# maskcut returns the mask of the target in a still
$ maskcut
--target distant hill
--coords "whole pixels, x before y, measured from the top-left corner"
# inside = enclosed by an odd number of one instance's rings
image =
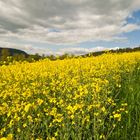
[[[4,48],[0,47],[0,55],[1,57],[1,53],[3,49],[7,50],[8,51],[10,56],[13,56],[18,54],[19,55],[20,54],[21,56],[21,54],[26,56],[27,58],[28,54],[27,53],[21,50],[12,48]]]

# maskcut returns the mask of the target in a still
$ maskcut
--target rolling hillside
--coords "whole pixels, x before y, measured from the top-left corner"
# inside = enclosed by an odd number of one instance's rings
[[[6,49],[10,56],[13,56],[18,54],[22,54],[26,56],[27,56],[29,55],[25,52],[21,50],[12,48],[4,48],[0,47],[0,57],[3,49],[4,49],[5,51]]]

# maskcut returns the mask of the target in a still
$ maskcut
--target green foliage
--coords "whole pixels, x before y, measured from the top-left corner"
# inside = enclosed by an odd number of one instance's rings
[[[2,49],[1,54],[1,59],[2,61],[6,61],[8,56],[10,56],[10,53],[8,49]]]
[[[125,75],[122,75],[122,86],[120,92],[117,97],[120,102],[122,101],[127,102],[128,106],[128,114],[123,118],[121,122],[114,130],[112,134],[112,135],[109,140],[139,140],[140,138],[140,61],[136,66],[134,71],[133,72],[133,73]]]
[[[12,63],[16,61],[21,62],[25,61],[29,62],[33,62],[38,61],[43,59],[47,59],[46,58],[53,61],[57,60],[61,60],[73,58],[78,58],[82,57],[81,58],[96,56],[102,55],[108,53],[120,53],[131,52],[135,52],[140,51],[140,47],[136,47],[138,48],[126,48],[114,50],[103,51],[95,52],[79,56],[75,56],[74,54],[68,54],[66,53],[60,56],[50,55],[46,56],[43,54],[42,56],[37,53],[33,55],[34,54],[27,54],[24,52],[19,50],[13,49],[4,48],[0,48],[0,65],[7,65]]]

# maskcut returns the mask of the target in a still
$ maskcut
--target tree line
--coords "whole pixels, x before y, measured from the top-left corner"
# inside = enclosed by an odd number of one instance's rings
[[[60,56],[51,55],[45,56],[46,55],[41,55],[37,54],[37,53],[33,55],[34,54],[26,54],[25,52],[18,50],[17,53],[13,53],[11,54],[10,50],[7,48],[5,48],[1,49],[0,54],[0,65],[4,65],[2,64],[8,65],[10,63],[15,62],[13,61],[24,62],[22,61],[33,62],[38,61],[42,59],[46,59],[46,58],[53,61],[56,60],[62,60],[68,58],[74,58],[83,57],[98,56],[109,52],[110,53],[116,53],[133,52],[140,51],[140,47],[136,47],[138,48],[121,48],[114,50],[104,51],[94,52],[83,55],[78,56],[71,54],[67,54],[67,53]]]
[[[47,56],[43,55],[39,55],[38,53],[34,54],[27,54],[24,52],[20,52],[20,51],[19,49],[17,53],[11,53],[11,50],[7,48],[4,48],[0,49],[0,65],[7,65],[11,63],[19,61],[18,62],[28,61],[26,62],[33,62],[45,59],[48,59],[53,61],[58,59],[62,60],[68,58],[72,58],[76,56],[73,55],[65,54],[60,56],[50,55]]]

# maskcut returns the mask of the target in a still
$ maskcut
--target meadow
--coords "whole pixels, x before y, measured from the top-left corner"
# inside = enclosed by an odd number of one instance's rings
[[[0,66],[0,140],[140,140],[140,52],[133,52],[135,53],[112,54],[108,53],[97,57],[75,58],[61,60],[51,61],[47,59],[32,63],[24,62],[20,63],[16,62],[13,64]]]

